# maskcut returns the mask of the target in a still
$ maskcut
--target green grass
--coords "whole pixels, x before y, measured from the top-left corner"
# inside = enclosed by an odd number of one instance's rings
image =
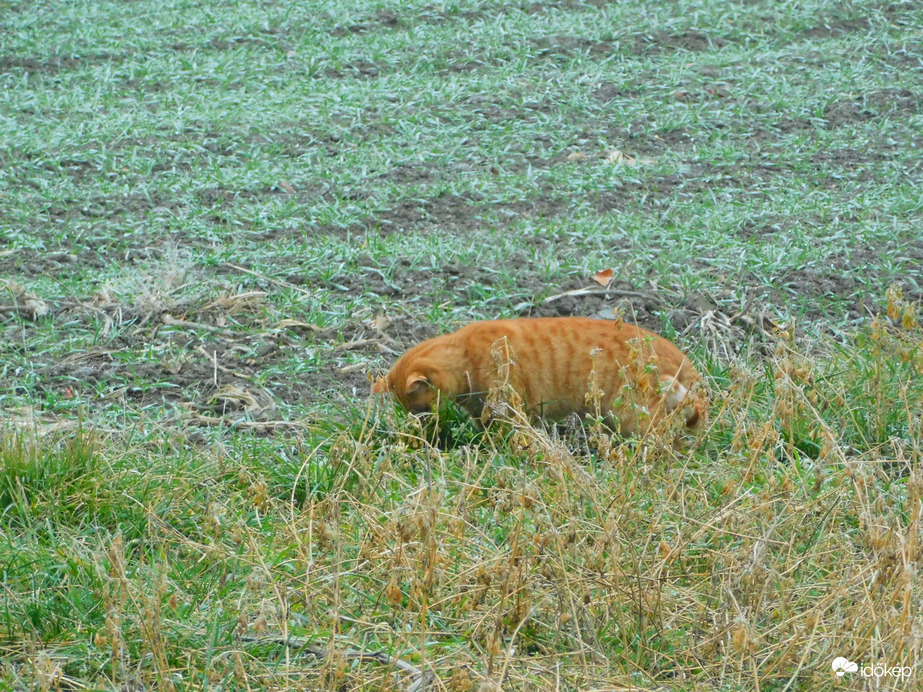
[[[921,360],[917,305],[921,292],[923,9],[918,2],[392,2],[323,3],[47,2],[0,0],[0,582],[0,680],[11,689],[221,688],[406,689],[411,678],[374,663],[288,652],[277,642],[290,635],[332,650],[384,651],[437,675],[446,689],[691,689],[833,689],[832,658],[920,666],[918,607]],[[714,406],[709,431],[685,453],[658,439],[613,441],[590,430],[557,437],[517,428],[477,430],[455,411],[438,432],[369,399],[369,380],[411,343],[471,320],[531,314],[609,314],[615,309],[676,340],[706,372]],[[615,270],[614,295],[547,299],[584,286],[605,267]],[[634,159],[634,166],[611,162],[615,149]]]

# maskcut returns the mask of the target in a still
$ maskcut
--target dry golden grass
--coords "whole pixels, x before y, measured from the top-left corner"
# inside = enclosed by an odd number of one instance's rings
[[[42,438],[11,432],[3,446],[2,500],[5,509],[4,678],[8,684],[53,689],[89,685],[197,689],[217,684],[240,689],[420,690],[834,689],[833,658],[921,670],[920,562],[923,477],[920,466],[923,352],[915,308],[892,291],[888,310],[848,345],[813,354],[784,331],[771,358],[713,369],[709,428],[678,451],[672,425],[641,439],[614,439],[592,425],[569,431],[539,431],[513,415],[482,431],[447,411],[440,432],[373,400],[351,427],[319,430],[300,441],[242,439],[208,449],[190,450],[179,438],[133,445],[116,436],[53,433]],[[882,678],[882,689],[910,689],[911,681]]]

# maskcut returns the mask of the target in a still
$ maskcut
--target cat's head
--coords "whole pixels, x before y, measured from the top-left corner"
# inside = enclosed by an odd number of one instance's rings
[[[399,360],[386,376],[377,380],[372,391],[380,394],[391,392],[404,408],[413,414],[431,411],[445,385],[445,378],[440,368],[434,364],[426,361],[420,361],[413,363],[404,363]]]

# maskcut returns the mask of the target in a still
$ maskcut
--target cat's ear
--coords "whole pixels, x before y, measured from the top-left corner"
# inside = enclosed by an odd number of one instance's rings
[[[386,377],[380,376],[374,381],[373,390],[373,394],[383,394],[389,392],[389,385]]]
[[[430,388],[430,381],[426,376],[418,372],[409,374],[405,384],[405,392],[408,394],[416,394],[424,391]]]

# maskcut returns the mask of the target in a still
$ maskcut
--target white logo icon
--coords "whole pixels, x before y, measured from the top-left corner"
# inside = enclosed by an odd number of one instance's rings
[[[857,672],[859,668],[857,663],[850,661],[844,657],[836,657],[832,663],[832,668],[836,675],[842,678],[846,672]]]

